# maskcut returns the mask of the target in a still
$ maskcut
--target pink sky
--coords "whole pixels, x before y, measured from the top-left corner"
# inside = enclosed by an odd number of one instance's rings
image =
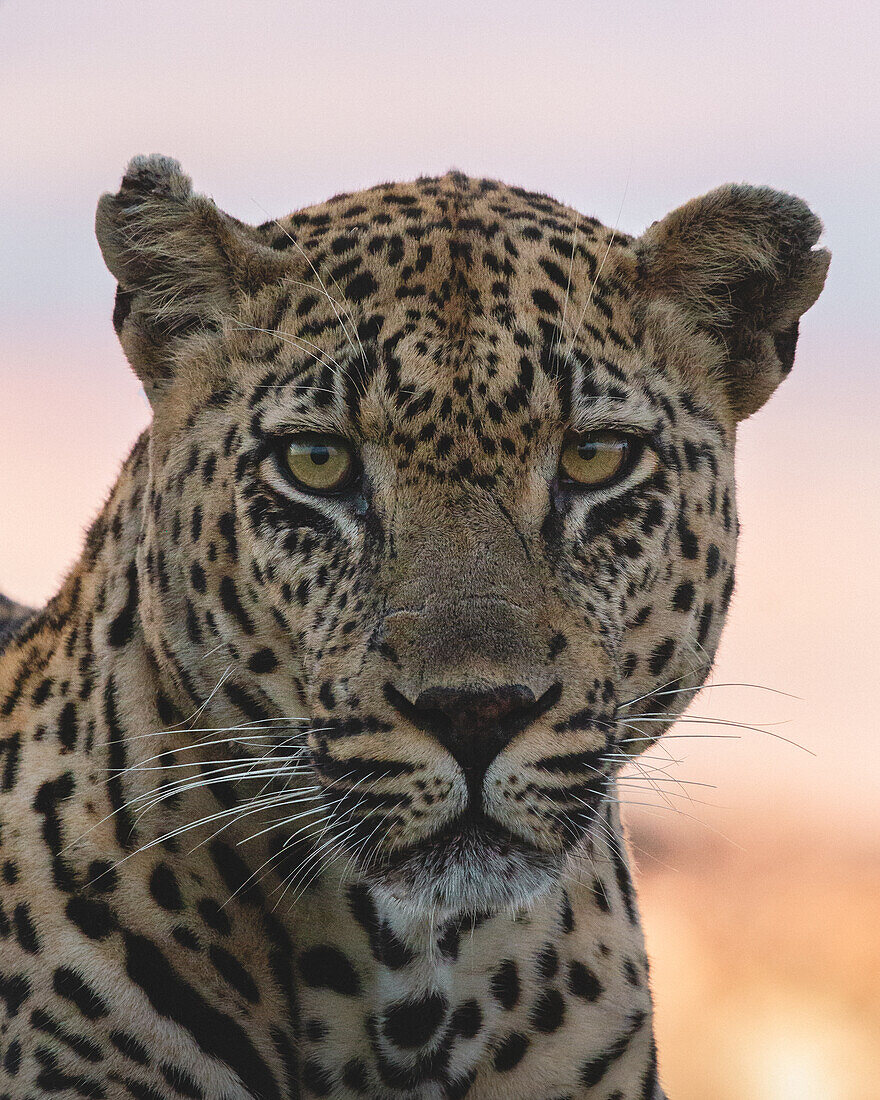
[[[202,188],[235,215],[255,222],[345,189],[455,166],[546,191],[634,232],[681,202],[728,179],[767,183],[804,195],[824,219],[835,256],[827,291],[805,320],[797,370],[768,407],[742,430],[740,468],[743,532],[739,584],[715,679],[763,684],[801,696],[801,701],[722,688],[695,705],[694,713],[789,723],[771,728],[816,750],[818,759],[757,733],[732,741],[669,741],[689,757],[680,774],[720,784],[705,797],[721,806],[768,806],[781,797],[830,818],[844,801],[851,822],[876,814],[880,781],[875,692],[876,624],[880,616],[876,335],[878,148],[878,19],[872,5],[845,0],[834,9],[810,3],[633,3],[621,8],[581,2],[314,3],[180,0],[39,5],[0,1],[0,427],[0,588],[23,600],[41,601],[53,591],[149,410],[109,328],[114,282],[104,269],[92,235],[94,205],[134,153],[160,151],[177,156]],[[700,815],[714,825],[726,811],[701,808]]]

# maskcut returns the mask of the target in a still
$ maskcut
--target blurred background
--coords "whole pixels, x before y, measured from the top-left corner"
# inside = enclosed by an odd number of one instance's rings
[[[666,740],[671,775],[689,782],[661,797],[634,774],[626,791],[656,988],[663,1075],[671,1100],[876,1100],[880,1095],[880,781],[876,659],[880,590],[877,280],[880,230],[879,9],[863,0],[740,2],[630,0],[626,6],[562,0],[363,0],[322,4],[283,0],[0,1],[0,589],[24,602],[41,603],[55,590],[149,410],[111,332],[113,284],[91,233],[95,203],[135,153],[170,153],[224,209],[252,223],[377,181],[460,169],[541,190],[633,233],[687,199],[727,180],[767,184],[799,194],[823,217],[834,259],[825,293],[804,321],[795,371],[766,409],[740,429],[739,472],[742,536],[738,587],[710,690],[693,702],[691,715],[716,722],[681,722]]]

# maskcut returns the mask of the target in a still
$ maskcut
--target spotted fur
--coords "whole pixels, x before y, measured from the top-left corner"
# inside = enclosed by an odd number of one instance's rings
[[[617,807],[618,771],[671,723],[708,673],[733,587],[736,532],[733,461],[736,422],[759,407],[792,365],[799,318],[821,291],[828,255],[814,248],[821,226],[801,201],[769,190],[730,185],[687,205],[632,239],[541,195],[459,174],[375,187],[251,229],[196,194],[173,160],[135,159],[116,194],[101,199],[96,232],[119,288],[113,323],[155,410],[61,592],[21,627],[0,660],[0,1097],[253,1100],[323,1097],[384,1100],[655,1100],[660,1096],[646,955]],[[337,498],[304,493],[284,478],[278,446],[297,430],[330,431],[353,442],[363,466],[357,490]],[[643,439],[643,456],[618,485],[576,492],[556,472],[566,432],[622,429]],[[454,730],[418,700],[466,690],[483,694]],[[504,726],[484,700],[503,698],[516,717]]]

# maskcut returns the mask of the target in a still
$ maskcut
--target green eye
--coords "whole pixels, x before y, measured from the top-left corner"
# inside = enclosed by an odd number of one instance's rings
[[[354,454],[351,445],[336,437],[309,433],[293,437],[286,441],[283,457],[288,471],[297,486],[308,491],[323,493],[340,492],[352,482],[356,466]]]
[[[638,440],[618,432],[598,431],[583,434],[565,441],[560,456],[560,473],[564,479],[579,486],[595,488],[609,484],[631,468],[635,457]]]

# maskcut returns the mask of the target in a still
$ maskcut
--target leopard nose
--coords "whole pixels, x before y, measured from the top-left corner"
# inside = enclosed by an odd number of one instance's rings
[[[481,781],[493,759],[531,719],[535,701],[534,692],[522,685],[502,685],[487,689],[439,686],[428,688],[420,693],[413,706],[423,725],[450,753],[462,768],[469,781]]]

